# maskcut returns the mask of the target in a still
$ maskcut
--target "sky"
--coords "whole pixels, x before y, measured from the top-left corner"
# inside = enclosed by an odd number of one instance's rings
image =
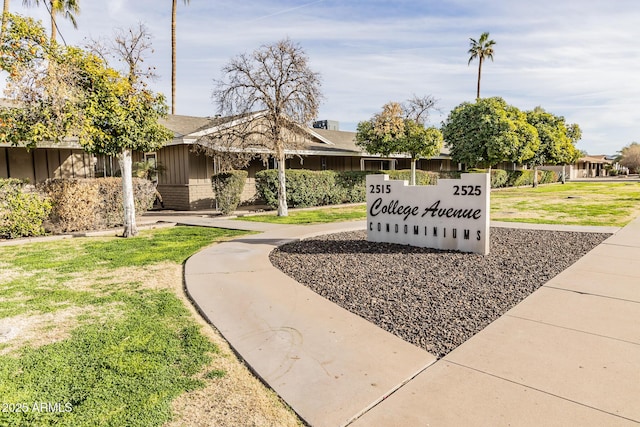
[[[358,122],[369,119],[389,101],[403,102],[415,95],[430,95],[438,100],[438,110],[432,113],[429,124],[439,127],[451,110],[461,103],[475,101],[477,80],[477,59],[468,64],[470,38],[478,39],[484,31],[495,41],[493,61],[487,60],[482,67],[481,97],[498,96],[521,110],[529,110],[539,106],[580,126],[583,135],[576,147],[591,154],[614,154],[633,141],[640,141],[640,47],[640,3],[636,0],[440,0],[409,1],[405,0],[252,0],[232,1],[178,0],[176,114],[213,117],[218,111],[211,98],[215,79],[222,79],[222,67],[233,58],[287,38],[300,45],[309,57],[309,67],[321,75],[323,99],[317,119],[339,121],[341,130],[355,131]],[[143,23],[151,33],[154,51],[145,62],[154,67],[159,77],[151,83],[151,88],[166,95],[169,104],[171,91],[171,3],[161,9],[159,0],[78,0],[82,11],[76,16],[77,30],[68,21],[58,18],[59,29],[67,44],[82,46],[90,39],[109,39],[118,28],[125,30]],[[20,0],[13,0],[10,11],[41,19],[48,33],[49,21],[45,7],[25,8]]]

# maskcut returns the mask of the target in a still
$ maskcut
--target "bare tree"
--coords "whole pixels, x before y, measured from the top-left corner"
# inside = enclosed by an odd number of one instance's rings
[[[289,39],[285,39],[274,44],[262,46],[251,54],[242,54],[234,58],[222,69],[223,79],[215,81],[215,87],[212,97],[222,115],[238,117],[220,127],[220,134],[232,135],[239,145],[252,148],[258,153],[265,149],[274,154],[277,161],[278,171],[278,216],[287,216],[285,173],[285,150],[298,148],[304,139],[302,128],[306,128],[317,115],[320,101],[322,97],[320,76],[309,68],[307,56],[300,46]]]
[[[405,117],[410,119],[421,125],[425,125],[428,121],[432,110],[440,111],[437,106],[439,100],[432,95],[418,96],[414,94],[413,97],[402,104],[402,108]]]
[[[99,56],[108,63],[114,60],[118,62],[124,63],[125,67],[124,73],[132,84],[144,84],[144,79],[148,79],[153,80],[157,78],[155,71],[155,67],[150,66],[145,68],[143,64],[147,55],[153,53],[152,42],[152,36],[147,28],[144,24],[139,22],[137,26],[126,29],[116,29],[113,34],[112,39],[90,39],[86,46],[87,49]]]

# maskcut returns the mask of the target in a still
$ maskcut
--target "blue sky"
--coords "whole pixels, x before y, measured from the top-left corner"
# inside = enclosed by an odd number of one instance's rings
[[[324,98],[318,119],[339,120],[341,130],[354,130],[358,122],[369,118],[388,101],[403,101],[414,95],[431,95],[438,99],[441,112],[432,115],[431,124],[439,126],[453,107],[475,98],[477,62],[468,63],[469,37],[477,38],[486,30],[496,42],[494,60],[483,64],[481,97],[499,96],[524,111],[538,106],[581,126],[583,137],[577,146],[591,154],[614,154],[629,143],[640,140],[640,79],[638,72],[640,65],[640,3],[636,0],[597,1],[593,0],[454,0],[396,1],[360,0],[269,0],[217,1],[191,0],[189,6],[178,0],[177,36],[178,40],[177,114],[213,116],[217,111],[211,100],[213,80],[221,77],[221,69],[232,57],[288,37],[301,46],[309,56],[311,68],[321,74]],[[116,28],[128,28],[142,21],[151,31],[155,51],[146,63],[156,66],[160,78],[152,84],[153,89],[170,96],[170,2],[161,10],[157,0],[80,0],[81,12],[77,17],[78,31],[65,21],[59,23],[62,34],[69,44],[82,45],[86,38],[109,37]],[[21,1],[13,0],[11,11],[42,19],[47,30],[50,26],[44,7],[24,8]]]

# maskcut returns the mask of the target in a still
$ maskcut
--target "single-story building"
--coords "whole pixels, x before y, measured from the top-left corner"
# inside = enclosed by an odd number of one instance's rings
[[[167,208],[187,210],[211,208],[215,206],[210,178],[219,169],[215,157],[200,153],[196,146],[205,145],[212,139],[206,137],[217,134],[222,126],[228,125],[228,118],[199,118],[187,116],[171,115],[162,123],[176,133],[174,139],[156,153],[144,156],[155,155],[158,163],[164,166],[165,172],[158,177],[158,189]],[[335,130],[335,122],[332,130],[319,127],[307,128],[303,130],[304,140],[301,146],[296,149],[286,150],[287,158],[286,168],[291,169],[329,170],[346,171],[410,169],[410,159],[403,155],[384,157],[367,154],[355,144],[355,132]],[[258,171],[277,167],[274,158],[262,159],[265,152],[256,154],[247,167],[248,177],[242,197],[242,201],[251,201],[256,195],[255,176]],[[453,166],[447,150],[443,148],[443,152],[431,159],[419,161],[417,167],[423,170],[457,170],[457,165]],[[316,122],[316,126],[322,126],[326,121]]]
[[[200,149],[215,140],[212,136],[238,118],[204,117],[170,115],[161,122],[174,133],[173,139],[156,152],[133,154],[133,161],[150,161],[162,168],[158,176],[157,189],[162,196],[165,208],[183,210],[212,209],[215,204],[210,177],[221,169],[216,157],[207,155]],[[33,183],[41,182],[49,178],[88,178],[118,175],[120,169],[116,158],[105,156],[97,156],[85,152],[75,139],[69,139],[59,144],[42,145],[31,150],[0,143],[0,178],[21,178]],[[366,153],[355,143],[355,132],[339,131],[337,121],[319,121],[311,128],[300,129],[304,140],[296,150],[287,150],[286,168],[297,169],[351,171],[410,169],[410,159],[405,155],[383,157]],[[262,152],[257,151],[246,168],[248,176],[242,201],[251,201],[256,195],[255,176],[258,171],[276,167],[276,162],[263,148]],[[604,165],[611,162],[603,156],[586,156],[575,165],[567,167],[569,178],[600,176],[605,173]],[[430,159],[422,159],[417,162],[417,169],[429,171],[445,171],[458,170],[460,165],[453,164],[446,146],[440,154]],[[514,168],[518,165],[506,164],[500,167]]]

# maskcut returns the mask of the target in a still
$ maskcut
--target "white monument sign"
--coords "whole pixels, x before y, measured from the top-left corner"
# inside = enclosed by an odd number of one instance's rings
[[[473,174],[462,174],[460,179],[439,179],[437,185],[409,186],[406,181],[390,180],[388,175],[368,175],[366,179],[367,190],[367,241],[396,243],[414,246],[485,254],[489,254],[489,229],[490,183],[489,174],[475,173]]]

